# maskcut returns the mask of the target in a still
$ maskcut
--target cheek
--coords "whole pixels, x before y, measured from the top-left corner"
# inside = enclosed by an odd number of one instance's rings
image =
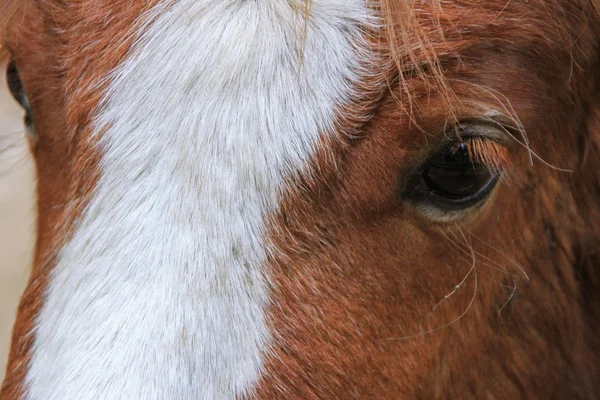
[[[298,202],[291,202],[281,210],[272,227],[272,237],[277,250],[268,270],[273,284],[272,303],[279,305],[268,310],[271,329],[280,334],[282,350],[266,366],[277,374],[292,375],[290,369],[319,366],[318,371],[327,377],[341,369],[358,385],[365,376],[374,376],[354,369],[359,366],[398,378],[397,384],[410,392],[416,383],[412,378],[426,371],[429,362],[435,355],[435,342],[411,341],[386,341],[386,339],[415,335],[442,326],[458,316],[468,307],[474,293],[473,274],[469,274],[472,264],[464,249],[459,250],[434,227],[422,225],[414,214],[385,212],[370,215],[369,220],[338,211],[336,204],[319,203],[322,207],[309,207],[299,212]],[[464,288],[430,317],[436,305],[466,277]],[[321,365],[325,358],[329,365]]]
[[[329,200],[290,200],[284,203],[271,228],[271,237],[279,254],[271,265],[271,273],[281,295],[286,296],[296,293],[313,293],[315,297],[341,303],[357,301],[367,308],[371,302],[395,304],[388,312],[393,313],[396,307],[419,303],[426,299],[433,299],[438,291],[442,298],[448,289],[453,287],[451,277],[458,279],[464,271],[456,266],[469,264],[464,262],[464,252],[453,250],[451,242],[447,241],[442,230],[428,223],[414,211],[393,209],[375,212],[352,213],[347,211],[349,206],[342,207],[337,196],[333,195]],[[407,321],[419,317],[401,310]],[[308,304],[319,304],[316,299],[307,300]]]

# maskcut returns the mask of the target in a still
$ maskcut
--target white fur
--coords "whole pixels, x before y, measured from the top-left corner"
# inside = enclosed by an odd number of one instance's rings
[[[88,206],[77,224],[71,240],[61,249],[36,326],[34,350],[27,379],[27,399],[222,399],[248,394],[261,376],[263,360],[270,336],[265,319],[268,282],[264,265],[269,246],[265,236],[266,216],[275,210],[283,183],[290,174],[304,171],[321,135],[334,132],[337,107],[348,101],[360,69],[360,49],[364,44],[360,25],[370,17],[362,0],[314,0],[308,26],[292,0],[182,0],[162,2],[144,17],[148,22],[130,53],[110,78],[109,90],[94,123],[100,138],[101,176]]]

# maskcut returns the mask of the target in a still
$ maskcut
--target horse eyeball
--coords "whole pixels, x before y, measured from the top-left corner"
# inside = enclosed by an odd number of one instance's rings
[[[497,142],[481,137],[465,137],[452,141],[436,152],[425,162],[421,168],[410,180],[405,191],[405,195],[422,213],[431,218],[442,222],[455,220],[461,216],[467,211],[480,205],[487,199],[497,184],[501,176],[501,172],[508,156],[506,148]]]
[[[31,106],[28,98],[25,92],[15,61],[11,60],[7,66],[6,76],[8,87],[12,96],[19,105],[25,110],[24,123],[27,133],[30,138],[34,138],[33,131],[33,124]]]
[[[423,182],[430,191],[443,198],[453,201],[459,201],[464,202],[485,195],[485,191],[493,185],[499,176],[486,166],[481,164],[477,161],[471,160],[466,143],[462,142],[450,149],[445,149],[432,158],[422,173]]]

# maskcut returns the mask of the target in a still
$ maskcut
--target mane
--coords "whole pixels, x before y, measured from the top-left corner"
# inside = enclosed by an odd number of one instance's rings
[[[414,95],[414,89],[408,82],[408,78],[413,77],[420,78],[429,91],[436,90],[441,94],[450,114],[453,118],[456,112],[455,108],[456,98],[446,79],[439,57],[444,53],[451,53],[450,48],[441,49],[446,43],[441,21],[446,18],[442,7],[441,0],[432,0],[427,6],[427,10],[423,9],[423,3],[416,4],[408,1],[381,0],[380,3],[382,19],[384,23],[385,39],[391,57],[398,71],[398,80],[401,92],[406,98],[408,105],[412,110]],[[432,17],[428,26],[420,23],[421,14],[428,14]]]

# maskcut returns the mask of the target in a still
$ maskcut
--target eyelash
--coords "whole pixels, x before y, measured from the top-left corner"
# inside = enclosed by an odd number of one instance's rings
[[[498,174],[499,174],[508,168],[510,161],[508,149],[501,144],[493,140],[477,136],[469,136],[461,139],[455,142],[455,146],[454,150],[458,150],[459,147],[463,142],[466,146],[470,161],[474,164],[483,166]]]

